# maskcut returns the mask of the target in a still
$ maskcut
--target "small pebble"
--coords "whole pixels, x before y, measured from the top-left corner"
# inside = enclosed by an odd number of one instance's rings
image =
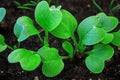
[[[101,80],[99,77],[98,80]]]
[[[2,70],[1,73],[4,73]]]
[[[35,75],[34,80],[39,80],[39,78],[40,77],[36,76]]]
[[[92,78],[88,79],[91,80],[92,80]]]
[[[88,4],[87,7],[90,8],[91,6],[92,5]]]
[[[23,73],[24,73],[24,71],[20,71]]]

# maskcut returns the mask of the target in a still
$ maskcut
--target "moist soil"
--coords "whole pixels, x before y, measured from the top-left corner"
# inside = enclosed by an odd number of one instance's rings
[[[102,73],[98,74],[94,74],[87,69],[84,61],[85,57],[79,58],[81,57],[76,56],[71,60],[64,60],[65,66],[62,72],[57,76],[52,78],[48,78],[43,75],[41,70],[41,66],[36,69],[36,70],[29,72],[22,70],[19,64],[18,63],[14,64],[12,64],[8,63],[7,58],[7,57],[11,51],[11,50],[8,49],[0,54],[0,80],[119,80],[120,78],[120,52],[118,49],[118,47],[113,46],[115,50],[115,53],[113,57],[108,61],[106,61],[106,64],[104,69]],[[4,35],[6,40],[6,43],[12,46],[17,44],[17,40],[14,34],[13,33],[13,28],[16,21],[18,17],[23,16],[28,16],[32,18],[34,21],[34,11],[26,10],[17,8],[16,4],[14,4],[12,0],[0,0],[0,7],[5,7],[7,11],[5,18],[0,25],[0,34]],[[97,8],[93,5],[92,0],[60,0],[59,4],[62,5],[62,8],[66,9],[72,13],[76,18],[78,22],[78,23],[82,21],[85,18],[89,16],[94,15],[100,12]],[[37,50],[38,48],[42,46],[37,37],[38,36],[33,36],[22,42],[20,47],[22,47],[33,50]],[[60,55],[65,55],[66,53],[62,50],[61,45],[61,43],[65,40],[62,40],[55,38],[50,35],[49,39],[49,43],[50,43],[52,47],[55,47],[60,50]],[[109,14],[109,5],[111,0],[97,0],[97,1],[102,8],[103,8],[105,13],[108,14]],[[119,20],[120,18],[120,10],[113,13]],[[22,4],[27,2],[30,0],[15,0],[18,1]],[[120,4],[120,0],[116,0],[113,6]],[[120,29],[120,25],[119,24],[116,30]],[[53,0],[52,4],[56,4],[57,3]],[[38,27],[38,25],[35,26]],[[42,35],[43,37],[43,32]]]

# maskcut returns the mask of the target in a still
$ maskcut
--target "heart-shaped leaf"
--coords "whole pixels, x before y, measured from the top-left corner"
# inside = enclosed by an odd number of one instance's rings
[[[96,27],[96,26],[99,22],[98,18],[95,16],[91,16],[85,19],[79,24],[78,29],[78,34],[80,39],[82,40],[87,33],[92,29],[94,28],[92,27]]]
[[[63,9],[64,10],[61,10],[63,17],[61,22],[53,31],[49,32],[56,37],[63,39],[66,39],[71,37],[71,34],[73,34],[77,26],[77,22],[73,15],[69,12],[68,11]]]
[[[96,26],[99,22],[98,18],[95,16],[91,16],[85,19],[79,24],[78,29],[78,34],[81,41],[82,39],[81,43],[82,42],[81,44],[88,45],[92,45],[98,43],[104,39],[105,35],[105,30],[100,28],[97,28]]]
[[[104,67],[104,60],[99,57],[91,55],[89,56],[85,59],[85,63],[87,67],[91,72],[96,73],[101,73],[103,71]]]
[[[113,34],[109,33],[106,33],[105,37],[102,41],[102,43],[106,44],[110,43],[113,39],[114,38]]]
[[[68,53],[70,58],[72,58],[74,56],[73,51],[73,47],[71,43],[67,41],[66,41],[62,43],[62,46],[64,50]]]
[[[40,55],[43,63],[42,67],[42,71],[45,76],[49,77],[53,77],[57,75],[61,72],[64,67],[64,64],[61,58],[58,53],[58,50],[55,48],[50,48],[45,46],[41,48],[40,48],[37,53]]]
[[[4,18],[6,13],[6,9],[4,8],[0,8],[0,23]]]
[[[88,69],[94,73],[98,73],[102,72],[102,71],[104,68],[105,60],[106,60],[110,59],[113,55],[114,54],[114,50],[111,46],[104,44],[99,44],[94,46],[93,50],[89,51],[88,54],[89,56],[85,59],[85,63]]]
[[[15,24],[14,29],[14,33],[18,39],[19,42],[23,41],[29,37],[30,36],[34,35],[39,34],[39,31],[35,28],[31,18],[30,18],[26,16],[21,16],[23,17],[18,18],[16,23]]]
[[[57,75],[63,70],[64,66],[64,64],[62,60],[60,59],[56,60],[48,61],[45,61],[42,66],[42,71],[45,76],[49,77],[53,77]]]
[[[11,63],[15,63],[20,62],[21,67],[25,70],[30,71],[31,71],[37,68],[41,62],[41,59],[39,55],[37,54],[36,53],[36,52],[21,48],[19,49],[17,49],[11,52],[8,57],[8,61]]]
[[[46,1],[42,1],[39,3],[38,4],[35,10],[35,19],[36,21],[39,25],[40,26],[44,29],[48,31],[52,31],[53,30],[58,26],[62,19],[62,14],[60,10],[60,9],[55,8],[53,9],[54,8],[49,8],[49,6],[47,2]]]
[[[82,43],[85,45],[93,45],[97,43],[98,43],[104,39],[105,35],[105,31],[103,29],[99,28],[94,27],[96,28],[91,29],[84,37],[82,40]]]
[[[117,32],[115,32],[111,33],[115,36],[114,37],[111,43],[117,46],[120,46],[120,30]]]
[[[5,40],[3,36],[3,35],[0,34],[0,52],[4,51],[7,47],[6,42],[5,44]]]
[[[26,49],[17,49],[13,51],[8,55],[8,59],[9,63],[16,63],[20,61],[24,56],[25,55],[31,55],[29,54],[28,53]]]
[[[38,54],[34,54],[34,52],[32,55],[28,56],[23,56],[25,57],[20,60],[20,64],[22,68],[23,69],[27,71],[31,71],[36,69],[39,65],[41,61],[41,60],[40,56]],[[29,61],[29,62],[28,63],[28,61]]]
[[[92,50],[89,52],[88,53],[89,55],[93,55],[98,57],[102,59],[103,60],[107,60],[111,58],[114,54],[114,50],[111,46],[103,44],[97,44],[99,45],[95,45],[93,49],[94,50]]]
[[[96,15],[99,19],[99,25],[98,23],[97,27],[102,28],[107,32],[109,32],[116,28],[118,24],[118,19],[116,17],[110,16],[106,16],[105,13],[100,13]]]
[[[58,50],[55,48],[50,48],[45,46],[41,48],[40,48],[37,53],[41,56],[42,61],[46,61],[55,60],[59,59],[60,55],[59,57]]]

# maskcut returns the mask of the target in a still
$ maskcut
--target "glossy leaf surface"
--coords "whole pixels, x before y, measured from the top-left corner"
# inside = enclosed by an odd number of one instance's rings
[[[88,69],[94,73],[98,73],[102,72],[104,68],[105,60],[106,60],[110,59],[113,55],[114,54],[114,50],[111,46],[104,44],[97,44],[99,45],[95,45],[93,49],[94,50],[90,50],[92,51],[87,52],[88,56],[85,60],[85,63]]]
[[[66,10],[62,9],[64,10],[61,10],[63,17],[61,23],[52,31],[51,32],[52,36],[53,34],[54,36],[62,39],[66,39],[71,37],[71,33],[72,35],[76,29],[77,25],[77,21],[76,20],[72,14]]]
[[[0,23],[4,18],[6,13],[6,9],[4,8],[0,8]]]
[[[85,19],[79,24],[78,29],[78,34],[81,41],[82,39],[81,43],[82,41],[82,44],[87,45],[93,45],[103,40],[105,36],[105,30],[101,29],[102,28],[98,28],[95,26],[99,23],[99,19],[95,16],[91,16]]]
[[[82,43],[86,45],[93,45],[97,43],[98,43],[104,39],[105,35],[105,31],[102,29],[98,28],[94,28],[92,29],[86,34],[82,40]]]
[[[63,70],[64,66],[64,64],[62,60],[60,59],[56,60],[48,61],[45,61],[42,66],[42,71],[45,76],[49,77],[53,77],[57,75]]]
[[[64,50],[68,53],[70,58],[74,57],[73,56],[73,47],[71,43],[67,41],[66,41],[62,43],[62,46]]]
[[[82,39],[83,39],[86,34],[94,27],[96,27],[96,26],[99,22],[99,21],[95,16],[91,16],[85,19],[79,24],[78,29],[78,34],[81,40]]]
[[[61,58],[58,53],[58,50],[55,48],[50,48],[45,46],[41,48],[40,48],[37,53],[41,56],[42,62],[43,62],[42,69],[43,74],[47,76],[48,77],[53,77],[57,75],[63,70],[64,66],[64,64]]]
[[[116,28],[118,24],[118,19],[116,17],[112,16],[108,16],[104,13],[100,13],[95,16],[97,16],[99,20],[99,24],[96,26],[102,28],[107,32],[109,32]]]
[[[11,63],[15,63],[20,62],[21,67],[25,70],[30,71],[31,71],[37,68],[41,62],[41,59],[39,55],[37,54],[36,53],[36,52],[21,48],[19,49],[17,49],[11,52],[8,57],[8,61]]]
[[[0,34],[0,52],[4,51],[7,47],[6,43],[5,42],[4,36]]]
[[[102,41],[103,44],[107,44],[111,42],[112,41],[114,37],[113,34],[109,33],[107,33],[106,32],[105,37]]]
[[[25,57],[21,59],[20,62],[21,67],[25,70],[30,71],[35,70],[39,65],[41,61],[41,59],[39,55],[35,53],[34,55],[34,53],[29,56],[23,56]]]
[[[26,16],[21,16],[23,17],[18,18],[17,21],[14,26],[14,32],[15,36],[19,39],[16,39],[20,42],[23,41],[29,37],[33,35],[39,34],[39,32],[35,27],[32,21],[32,19]]]
[[[111,43],[117,46],[120,46],[120,30],[117,32],[115,32],[111,33],[115,36],[114,37]]]
[[[62,18],[62,14],[60,10],[61,9],[53,8],[49,8],[49,6],[47,2],[46,1],[42,1],[39,3],[38,4],[35,10],[35,19],[36,21],[39,25],[41,27],[45,30],[50,31],[54,30],[59,24],[61,22]]]
[[[37,53],[41,56],[42,60],[43,61],[47,61],[60,59],[59,58],[58,50],[55,48],[50,48],[45,46],[41,48],[40,48]]]
[[[118,19],[116,17],[112,16],[108,16],[104,13],[100,13],[95,16],[91,16],[85,19],[79,24],[78,29],[78,34],[81,41],[82,39],[82,44],[88,45],[92,45],[98,43],[102,41],[104,44],[107,44],[111,42],[113,38],[112,33],[111,35],[107,35],[109,34],[105,32],[109,32],[116,28],[118,24]]]
[[[104,67],[104,60],[103,60],[99,57],[91,55],[89,56],[85,59],[85,63],[87,67],[91,72],[95,73],[99,73],[103,71]]]
[[[109,45],[103,44],[97,44],[99,45],[95,45],[93,49],[94,50],[92,50],[87,54],[92,55],[99,57],[103,60],[107,60],[111,58],[112,57],[114,53],[114,49]]]

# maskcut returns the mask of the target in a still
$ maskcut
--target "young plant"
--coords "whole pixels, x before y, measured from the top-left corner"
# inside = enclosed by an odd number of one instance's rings
[[[28,0],[30,1],[24,4],[21,4],[21,3],[15,0],[14,1],[14,2],[17,6],[17,8],[29,10],[33,10],[32,11],[34,10],[33,6],[34,8],[40,0],[34,0],[36,1],[32,0]]]
[[[4,36],[0,34],[0,52],[4,51],[7,47],[6,43],[5,42]]]
[[[17,8],[23,9],[30,10],[34,11],[35,6],[41,1],[47,1],[49,5],[51,4],[52,0],[28,0],[30,1],[24,4],[21,4],[21,3],[15,0],[14,1],[14,2],[17,6]],[[56,4],[58,5],[59,4],[59,0],[56,0]]]
[[[120,31],[116,32],[111,32],[117,27],[118,23],[118,19],[117,18],[112,16],[108,16],[104,13],[100,13],[96,15],[88,17],[81,22],[80,23],[77,28],[77,22],[74,16],[68,11],[64,9],[63,8],[62,10],[60,6],[57,7],[53,6],[49,7],[48,3],[46,1],[42,1],[37,4],[37,5],[35,9],[35,20],[38,25],[44,30],[45,34],[44,38],[40,36],[40,32],[36,29],[31,18],[24,16],[18,18],[14,26],[14,33],[17,38],[18,43],[19,41],[19,46],[12,51],[9,55],[7,60],[11,63],[15,63],[19,62],[22,68],[27,71],[31,71],[35,69],[41,64],[42,66],[42,71],[45,76],[49,77],[53,77],[57,75],[63,70],[64,66],[63,59],[66,59],[73,58],[76,52],[81,54],[88,55],[85,59],[85,63],[87,67],[91,72],[95,73],[99,73],[103,71],[105,65],[105,61],[109,59],[113,56],[114,52],[114,49],[109,44],[111,43],[117,46],[120,46],[120,41],[119,39]],[[43,44],[43,46],[36,51],[29,50],[24,48],[19,48],[21,42],[25,40],[29,37],[34,35],[37,35],[40,40]],[[50,47],[49,40],[49,34],[51,34],[56,37],[65,40],[62,44],[63,49],[69,54],[67,56],[63,56],[59,55],[59,51],[55,48],[54,47]],[[76,31],[76,27],[79,38],[78,42],[75,36],[74,33]],[[73,42],[75,44],[71,44],[67,39],[69,39],[70,38]],[[93,46],[93,50],[88,50],[89,46]],[[4,39],[2,39],[3,41],[4,43]]]
[[[7,47],[7,46],[5,42],[4,36],[0,34],[0,52],[4,51]],[[0,24],[4,18],[6,13],[6,9],[4,8],[0,8]]]
[[[19,47],[11,52],[8,57],[8,61],[11,63],[15,63],[19,62],[22,68],[27,71],[31,71],[37,68],[40,64],[40,63],[44,63],[40,65],[42,65],[42,70],[43,74],[47,76],[48,77],[53,77],[59,74],[63,69],[64,65],[63,60],[62,62],[63,57],[58,54],[59,53],[57,49],[49,47],[48,36],[48,32],[53,30],[54,29],[58,26],[62,19],[62,14],[60,10],[60,7],[49,7],[48,3],[45,1],[41,1],[37,6],[35,10],[35,19],[38,24],[43,28],[45,32],[45,36],[43,40],[41,36],[40,37],[40,32],[36,29],[33,23],[32,19],[26,16],[21,16],[23,17],[18,18],[14,26],[14,33],[17,38],[17,42],[18,41],[20,45],[20,43],[25,40],[29,37],[34,35],[38,35],[38,38],[44,43],[42,47],[37,51],[28,50],[24,48],[19,48]]]
[[[113,5],[115,1],[116,0],[111,0],[109,6],[109,14],[112,15],[113,15],[113,13],[119,10],[120,10],[120,4],[117,4],[117,5],[113,7]],[[92,0],[93,3],[99,11],[103,12],[105,10],[100,7],[102,6],[99,6],[97,2],[95,1],[97,0]]]
[[[0,8],[0,24],[1,22],[4,18],[6,13],[6,9],[4,8]]]
[[[114,49],[108,44],[111,43],[114,39],[115,37],[112,32],[111,34],[110,32],[117,27],[118,23],[118,19],[112,16],[107,16],[103,13],[100,13],[95,16],[91,16],[85,19],[79,24],[78,29],[79,41],[79,48],[80,50],[88,55],[85,60],[85,63],[88,69],[94,73],[98,73],[102,72],[102,71],[104,68],[105,61],[109,59],[113,56],[114,52]],[[86,46],[91,46],[89,45],[94,45],[93,50],[87,51],[85,51]],[[82,48],[81,46],[82,44]]]

